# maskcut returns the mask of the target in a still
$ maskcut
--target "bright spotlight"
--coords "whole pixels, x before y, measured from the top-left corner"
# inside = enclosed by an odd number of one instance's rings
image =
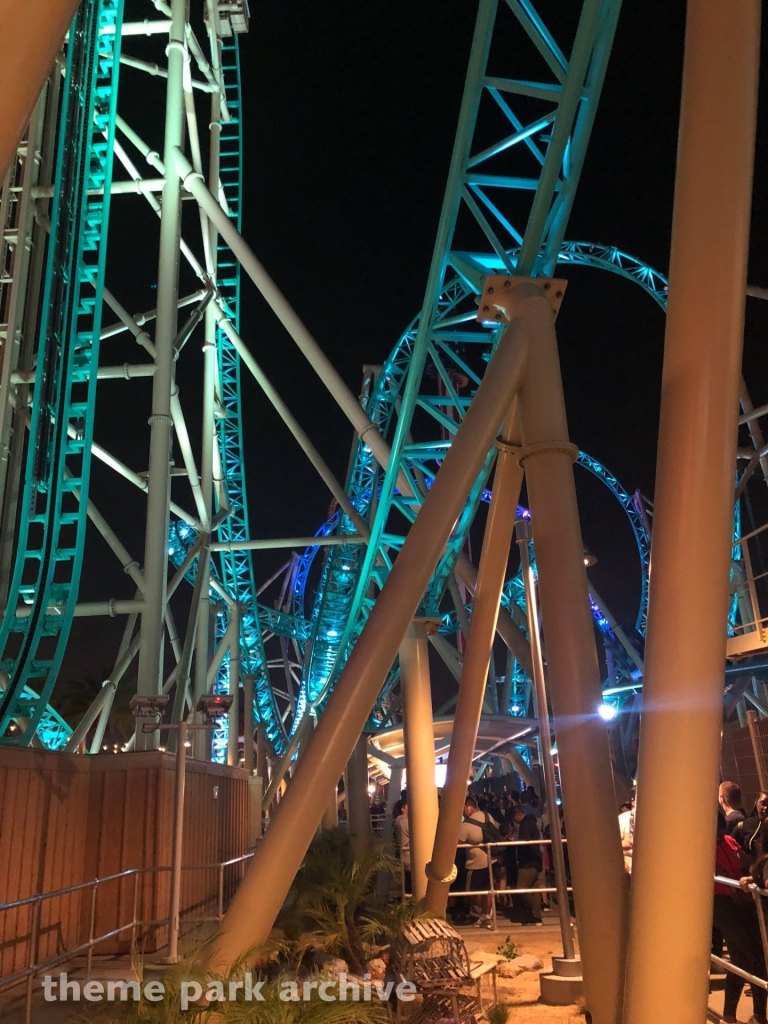
[[[616,706],[606,703],[602,703],[598,708],[599,715],[606,721],[611,721],[616,717],[617,711]]]

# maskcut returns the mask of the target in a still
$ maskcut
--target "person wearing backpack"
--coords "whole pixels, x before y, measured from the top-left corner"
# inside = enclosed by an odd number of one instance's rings
[[[470,844],[471,848],[466,851],[467,887],[469,891],[484,892],[478,897],[479,913],[474,926],[492,928],[491,906],[491,897],[487,892],[490,888],[490,862],[483,844],[503,840],[498,823],[486,812],[479,812],[475,798],[468,796],[465,802],[463,819],[459,833],[458,844]]]
[[[525,845],[517,847],[518,872],[517,889],[532,889],[539,887],[539,876],[544,865],[540,845]],[[516,810],[514,817],[515,823],[518,828],[518,840],[528,842],[540,839],[538,824],[534,816],[526,813],[526,804]],[[535,893],[522,893],[521,898],[525,908],[522,925],[543,926],[541,894]]]

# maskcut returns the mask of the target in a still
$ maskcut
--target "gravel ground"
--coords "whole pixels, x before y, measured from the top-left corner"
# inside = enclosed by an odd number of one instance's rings
[[[539,972],[526,972],[513,979],[498,979],[498,999],[510,1008],[509,1024],[560,1024],[567,1021],[584,1021],[583,1011],[577,1006],[557,1007],[547,1006],[540,1002]],[[459,928],[471,957],[474,949],[493,953],[509,934],[520,954],[533,954],[543,961],[545,971],[551,969],[551,956],[561,955],[560,934],[556,921],[549,919],[543,928],[522,927],[511,925],[494,932],[470,928]],[[719,1022],[723,1007],[722,983],[714,982],[709,998],[709,1023]],[[752,1013],[752,1001],[746,986],[738,1008],[738,1020],[747,1024]],[[491,985],[489,981],[484,984],[483,994],[487,1005],[492,999]]]
[[[499,1001],[505,1003],[510,1009],[508,1024],[560,1024],[567,1021],[584,1021],[583,1013],[578,1006],[552,1007],[539,1002],[540,993],[539,972],[526,972],[513,979],[498,979],[498,991]],[[494,932],[470,928],[459,928],[471,957],[473,951],[481,949],[488,952],[495,952],[498,945],[509,935],[521,954],[533,954],[543,961],[545,971],[551,970],[551,956],[562,956],[562,949],[559,928],[556,919],[547,922],[543,928],[522,927],[513,925],[503,926],[500,921],[500,929]],[[485,983],[483,998],[490,1002],[492,991],[490,981]]]

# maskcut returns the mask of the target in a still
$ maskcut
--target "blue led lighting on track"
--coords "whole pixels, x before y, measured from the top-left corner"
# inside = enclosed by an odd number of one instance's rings
[[[84,547],[101,316],[112,169],[123,0],[84,0],[71,24],[59,130],[54,193],[36,375],[32,390],[33,400],[22,509],[17,536],[17,551],[6,614],[0,627],[0,668],[9,679],[0,699],[0,736],[6,745],[28,745],[36,734],[43,745],[57,749],[65,743],[70,730],[48,705],[68,639],[78,589]],[[24,721],[24,729],[12,734],[5,732],[12,720]]]
[[[371,544],[313,545],[297,556],[288,612],[258,603],[251,552],[221,552],[212,562],[213,579],[241,609],[241,670],[254,676],[254,710],[278,756],[309,709],[322,709],[471,401],[499,338],[498,329],[477,324],[475,299],[488,272],[550,277],[558,266],[585,266],[610,272],[638,284],[664,310],[668,286],[662,274],[613,246],[563,240],[584,160],[620,9],[620,0],[584,0],[573,51],[566,57],[531,0],[479,0],[477,19],[442,212],[422,310],[398,340],[364,402],[366,412],[392,448],[386,473],[363,442],[356,446],[345,487],[352,503],[371,528]],[[110,179],[113,139],[120,47],[121,0],[83,0],[71,32],[52,222],[51,253],[46,283],[45,357],[38,362],[32,430],[39,443],[31,451],[24,502],[34,513],[22,529],[11,600],[30,609],[30,616],[7,615],[0,631],[0,666],[10,678],[0,704],[0,737],[11,718],[27,718],[45,747],[61,747],[71,730],[47,705],[67,640],[82,561],[95,378],[109,198],[93,194]],[[221,411],[216,428],[231,513],[218,528],[217,540],[235,542],[249,539],[239,357],[223,331],[216,332]],[[238,37],[224,39],[223,72],[229,118],[221,122],[221,183],[230,217],[240,227],[243,201],[243,123]],[[480,502],[489,500],[490,452],[425,593],[422,612],[436,615]],[[618,480],[599,462],[581,451],[577,463],[600,480],[621,504],[633,530],[640,561],[641,595],[634,629],[640,639],[645,633],[650,542],[643,518]],[[264,634],[295,640],[305,651],[293,721],[281,713],[269,675]],[[493,45],[498,19],[513,19],[542,61],[541,81],[520,81],[510,48]],[[219,243],[216,287],[236,328],[240,324],[240,268],[227,246]],[[502,117],[506,132],[480,150],[474,147],[477,118],[484,104]],[[171,518],[168,558],[178,567],[198,536],[189,525]],[[399,670],[395,663],[368,724],[374,729],[388,722]],[[347,515],[336,510],[316,536],[357,534]],[[524,713],[525,677],[516,661],[508,711]],[[521,580],[515,576],[504,587],[503,604],[525,609]],[[460,225],[468,223],[484,242],[480,252],[459,247]],[[211,588],[210,600],[219,602],[215,633],[220,642],[230,620],[217,589]],[[214,735],[214,759],[226,758],[227,730],[224,720]],[[610,622],[593,601],[593,615],[608,643],[616,644]],[[225,657],[214,686],[229,690],[229,662]],[[54,585],[46,575],[52,558],[61,565]],[[319,556],[317,585],[311,594],[308,577]],[[455,631],[455,615],[444,616],[442,631]],[[0,742],[30,742],[30,733],[11,739],[7,733]],[[62,425],[76,422],[75,436],[68,439]]]

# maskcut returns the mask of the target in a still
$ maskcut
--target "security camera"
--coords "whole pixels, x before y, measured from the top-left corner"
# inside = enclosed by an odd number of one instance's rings
[[[131,698],[129,706],[135,718],[160,718],[169,700],[169,695],[141,695],[137,694]]]
[[[211,722],[226,715],[229,711],[233,702],[233,696],[216,693],[209,693],[201,696],[195,709],[201,713]]]

